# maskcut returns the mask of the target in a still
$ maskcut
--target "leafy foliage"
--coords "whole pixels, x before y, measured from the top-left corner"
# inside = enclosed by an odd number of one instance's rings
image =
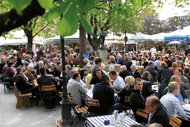
[[[22,10],[26,8],[31,2],[33,0],[8,0],[9,2],[13,4],[15,9],[16,9],[18,14],[21,15],[22,15]]]

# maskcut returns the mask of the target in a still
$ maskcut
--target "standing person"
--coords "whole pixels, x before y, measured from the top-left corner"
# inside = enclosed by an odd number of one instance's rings
[[[140,122],[144,122],[145,120],[144,118],[136,114],[137,108],[141,109],[145,109],[146,105],[145,104],[145,100],[142,95],[141,92],[143,87],[142,80],[139,78],[137,78],[135,79],[134,88],[131,93],[129,103],[131,107],[135,117],[136,121],[142,123]]]
[[[150,98],[149,96],[146,102],[146,108],[149,112],[148,123],[148,125],[142,125],[132,124],[134,123],[130,124],[130,127],[146,127],[151,124],[154,123],[158,123],[162,125],[164,127],[169,127],[169,123],[170,119],[169,114],[168,116],[167,112],[160,101],[158,97],[154,96],[150,96]]]
[[[167,65],[168,64],[164,61],[162,61],[160,65],[162,65],[158,68],[157,73],[157,79],[160,84],[159,89],[159,97],[161,98],[164,94],[164,89],[167,87],[171,77],[173,75],[173,71],[170,69],[169,68]]]
[[[44,56],[43,50],[43,46],[40,46],[40,49],[37,53],[37,57],[36,61],[37,63],[40,59],[40,56]]]
[[[114,81],[113,85],[110,84],[113,89],[114,89],[115,93],[117,93],[125,86],[125,82],[124,82],[123,78],[117,75],[116,71],[110,71],[109,75],[112,80],[114,80]]]

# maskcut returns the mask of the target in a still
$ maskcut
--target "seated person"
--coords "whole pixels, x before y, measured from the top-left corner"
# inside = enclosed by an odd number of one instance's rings
[[[178,96],[180,92],[179,83],[177,82],[170,82],[168,86],[168,93],[161,98],[160,100],[163,105],[167,110],[167,111],[171,118],[172,115],[176,116],[175,117],[179,115],[181,118],[186,119],[186,115],[180,104],[179,100],[176,98],[177,94]]]
[[[41,76],[37,78],[37,82],[40,87],[44,86],[45,85],[57,85],[57,83],[54,78],[55,77],[46,75],[46,68],[44,67],[42,67],[39,69]],[[55,88],[55,91],[40,91],[40,97],[45,97],[43,96],[47,97],[56,96],[58,95],[57,92],[57,91]],[[50,105],[47,99],[48,98],[43,98],[44,101],[46,105],[46,108],[55,108],[55,105],[56,97],[54,97],[51,99],[51,103]]]
[[[69,81],[67,85],[67,92],[70,93],[71,93],[72,97],[73,100],[75,104],[77,104],[81,106],[83,106],[81,96],[82,94],[87,92],[88,91],[84,88],[82,86],[80,83],[81,78],[79,73],[74,73],[72,76],[72,77]]]
[[[91,79],[90,84],[94,84],[94,85],[98,83],[101,83],[101,73],[102,75],[101,70],[102,69],[98,68],[95,70],[95,74],[96,76]]]
[[[125,81],[125,77],[130,76],[131,76],[131,72],[129,70],[128,72],[125,65],[123,65],[120,67],[120,71],[119,76],[123,78]]]
[[[146,127],[151,124],[154,123],[158,123],[162,125],[164,127],[169,127],[170,116],[168,115],[166,110],[163,106],[158,98],[159,97],[154,96],[150,96],[150,98],[149,96],[146,102],[146,108],[149,112],[148,123],[147,125],[142,125],[130,124],[130,127]]]
[[[93,99],[95,99],[99,100],[100,106],[99,108],[100,110],[101,115],[106,115],[111,113],[115,110],[121,110],[122,108],[122,104],[118,103],[115,103],[114,98],[114,92],[113,88],[109,85],[110,83],[109,78],[106,74],[102,75],[101,80],[102,82],[101,83],[97,83],[94,87],[93,92]],[[94,113],[98,113],[98,109],[93,107],[93,111]]]
[[[5,66],[7,59],[7,57],[3,57],[2,60],[2,62],[0,64],[0,74],[3,74],[3,67]]]
[[[34,70],[32,65],[28,65],[27,67],[27,71],[26,69],[24,73],[25,75],[29,80],[29,82],[31,82],[38,77],[37,76],[36,70]]]
[[[34,67],[34,69],[38,70],[37,71],[37,75],[40,75],[39,69],[42,67],[45,67],[44,62],[43,61],[39,61]],[[46,67],[46,73],[47,73],[48,75],[49,71]]]
[[[15,76],[13,77],[13,81],[15,82],[17,87],[22,94],[27,93],[28,93],[32,92],[32,96],[33,98],[35,93],[36,95],[36,101],[38,98],[38,89],[27,81],[28,80],[24,77],[26,76],[23,76],[23,72],[24,68],[22,66],[18,66],[20,67],[17,67],[17,72]]]
[[[114,90],[115,93],[117,93],[125,86],[125,82],[124,82],[123,78],[117,75],[116,71],[111,71],[110,70],[109,75],[112,80],[114,80],[113,85],[111,83],[110,85]]]
[[[176,96],[178,99],[181,105],[182,105],[186,104],[184,103],[184,99],[188,98],[185,92],[185,90],[183,86],[181,85],[182,83],[179,76],[177,75],[173,75],[170,80],[172,83],[174,81],[179,83],[180,91],[179,95]],[[166,87],[164,91],[165,95],[168,91],[168,87]]]
[[[63,76],[62,72],[63,74],[62,69],[62,65],[61,63],[58,67],[58,68],[60,72],[60,76],[56,76],[55,78],[59,83],[61,85],[57,86],[57,90],[60,91],[61,91],[61,87],[63,86]]]
[[[55,64],[53,63],[51,63],[50,66],[50,70],[48,74],[51,74],[55,77],[60,76],[60,74],[61,72],[57,69]]]
[[[133,76],[127,76],[125,79],[126,86],[120,91],[119,91],[118,95],[120,98],[119,103],[120,103],[124,106],[129,106],[129,100],[131,93],[132,89],[134,89],[134,82],[135,80]]]
[[[145,99],[152,94],[156,93],[152,90],[151,82],[150,84],[151,74],[147,71],[146,70],[143,74],[143,75],[142,79],[143,77],[142,83],[143,81],[143,85],[142,94]]]
[[[12,62],[8,62],[8,66],[3,76],[3,82],[10,82],[10,86],[14,86],[13,85],[12,77],[14,76],[15,72],[12,68],[14,65],[14,63]]]
[[[145,122],[146,120],[145,118],[140,116],[136,114],[137,108],[141,109],[145,109],[146,105],[145,104],[145,100],[142,95],[141,92],[143,87],[142,80],[139,78],[137,78],[135,79],[134,88],[131,93],[129,103],[131,107],[135,117],[136,121],[142,123],[140,122]]]
[[[136,78],[141,78],[141,75],[139,71],[137,70],[136,65],[132,64],[130,68],[131,68],[132,74],[133,77]]]

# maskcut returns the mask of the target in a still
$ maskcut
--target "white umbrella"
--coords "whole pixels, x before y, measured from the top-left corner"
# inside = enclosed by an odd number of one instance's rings
[[[172,41],[167,44],[170,45],[181,44],[181,42],[179,41]]]

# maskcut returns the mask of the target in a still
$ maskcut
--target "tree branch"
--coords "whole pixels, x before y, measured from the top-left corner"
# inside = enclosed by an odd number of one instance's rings
[[[43,28],[45,28],[49,25],[47,24],[35,34],[32,36],[34,38],[37,34],[43,30],[45,29]]]
[[[40,16],[44,14],[45,13],[45,9],[42,8],[39,4],[37,0],[32,0],[32,1],[28,7],[27,7],[23,10],[23,14],[22,16],[18,15],[16,10],[15,9],[11,9],[10,11],[6,13],[0,14],[0,24],[1,28],[0,30],[0,34],[1,36],[3,32],[9,31],[27,23],[29,21],[35,17],[39,15]]]

